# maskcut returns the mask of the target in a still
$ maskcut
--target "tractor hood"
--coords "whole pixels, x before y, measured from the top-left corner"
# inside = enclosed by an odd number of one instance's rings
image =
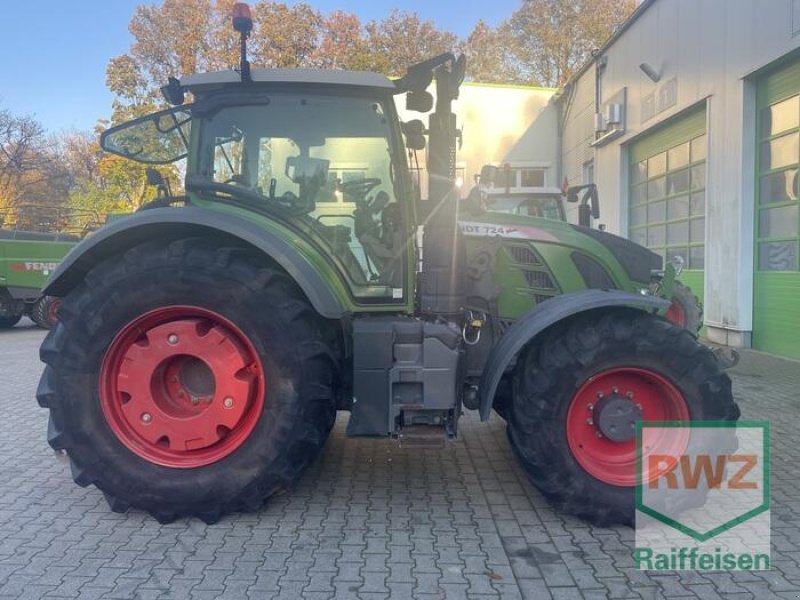
[[[613,254],[632,281],[643,282],[649,281],[653,270],[662,270],[664,261],[660,255],[625,238],[606,232],[577,225],[571,225],[575,230],[592,238],[604,246]]]

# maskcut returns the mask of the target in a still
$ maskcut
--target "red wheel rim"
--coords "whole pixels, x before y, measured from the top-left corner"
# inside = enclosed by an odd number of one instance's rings
[[[639,368],[619,367],[602,371],[588,379],[575,394],[569,406],[566,422],[566,431],[568,443],[573,456],[583,469],[599,480],[615,486],[630,487],[636,485],[636,455],[635,438],[616,442],[604,436],[595,420],[598,416],[596,410],[599,401],[607,397],[625,398],[639,406],[642,421],[677,421],[688,422],[690,417],[687,403],[678,388],[661,375],[647,369]],[[655,451],[666,454],[679,455],[686,449],[687,439],[683,429],[679,428],[654,440],[653,448],[642,449],[645,453]],[[656,478],[660,473],[649,473],[648,480]]]
[[[677,300],[673,300],[665,316],[666,319],[676,325],[682,327],[686,327],[686,314],[682,305]]]
[[[50,301],[50,302],[47,308],[47,317],[49,325],[54,325],[58,323],[59,319],[58,313],[62,303],[62,299],[58,298]]]
[[[264,406],[264,372],[258,353],[246,335],[231,322],[213,311],[191,306],[170,306],[147,312],[126,325],[114,339],[105,354],[100,374],[100,401],[105,418],[117,438],[136,455],[158,465],[179,468],[194,468],[217,462],[239,448],[252,433]]]

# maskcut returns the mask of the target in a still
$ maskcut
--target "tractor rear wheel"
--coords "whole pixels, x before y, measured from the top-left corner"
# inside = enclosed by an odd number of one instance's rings
[[[94,484],[105,493],[112,510],[122,512],[131,507],[147,510],[163,523],[181,516],[197,516],[211,523],[232,510],[256,510],[266,498],[287,488],[318,455],[335,420],[335,396],[339,378],[333,331],[312,309],[296,285],[286,275],[243,248],[222,247],[209,240],[190,239],[171,242],[147,242],[99,265],[64,299],[58,325],[50,331],[41,348],[41,359],[47,364],[36,395],[41,405],[50,409],[48,440],[53,448],[68,451],[74,479],[80,485]]]
[[[721,369],[714,355],[688,332],[656,316],[624,308],[599,316],[595,313],[580,317],[549,331],[543,341],[529,347],[520,358],[515,374],[513,396],[507,421],[510,442],[533,484],[558,508],[599,525],[633,524],[636,475],[635,421],[737,420],[740,412],[732,397],[730,379]]]
[[[703,306],[699,299],[692,291],[690,287],[686,286],[680,282],[675,281],[673,285],[673,294],[671,300],[671,305],[666,314],[665,318],[676,325],[684,328],[694,334],[698,334],[703,325]]]
[[[50,329],[56,325],[58,321],[58,312],[62,302],[61,298],[50,296],[44,296],[35,303],[30,313],[30,317],[38,327],[45,329]]]
[[[9,329],[15,326],[21,319],[23,315],[19,314],[21,315],[0,316],[0,329]]]

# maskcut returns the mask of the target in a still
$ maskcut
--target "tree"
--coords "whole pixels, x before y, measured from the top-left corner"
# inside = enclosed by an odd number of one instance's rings
[[[467,59],[467,75],[470,80],[488,83],[511,83],[519,81],[519,76],[507,41],[508,35],[507,26],[493,28],[481,19],[467,38],[464,48]]]
[[[394,9],[389,16],[380,21],[372,21],[366,26],[369,46],[374,54],[373,60],[374,70],[391,75],[402,75],[409,66],[441,53],[454,50],[458,46],[459,40],[453,33],[439,30],[432,21],[422,21],[416,13]]]
[[[71,179],[66,205],[73,208],[96,212],[99,216],[115,212],[131,212],[153,197],[155,191],[146,184],[146,166],[103,151],[94,135],[79,133],[72,133],[64,136],[59,140],[60,154]]]
[[[335,10],[323,19],[321,27],[319,45],[312,57],[311,61],[316,67],[332,69],[369,70],[373,64],[372,53],[369,47],[364,28],[356,15],[339,10]]]
[[[636,0],[523,0],[522,5],[503,26],[509,31],[514,58],[522,80],[532,84],[554,87],[563,85],[569,78],[591,55],[591,51],[602,46],[620,24],[632,13],[636,6]]]
[[[7,110],[0,110],[0,208],[15,206],[25,203],[57,204],[64,199],[68,182],[68,173],[60,162],[58,154],[52,151],[52,143],[39,122],[28,116],[15,116]]]
[[[311,61],[319,47],[319,40],[323,22],[323,16],[307,4],[300,3],[290,7],[280,3],[262,1],[255,4],[253,14],[257,27],[252,54],[254,64],[261,67],[292,68],[313,66]]]
[[[325,15],[305,3],[291,5],[261,0],[252,7],[254,26],[248,46],[251,61],[254,66],[280,68],[309,67],[339,69],[369,70],[401,75],[409,65],[458,46],[458,39],[454,34],[437,29],[433,22],[421,20],[416,14],[395,10],[385,19],[371,22],[364,27],[356,15],[338,10]],[[164,106],[158,89],[171,76],[180,77],[200,71],[227,69],[237,65],[239,57],[238,35],[230,27],[230,14],[234,0],[165,0],[161,5],[144,5],[137,7],[129,27],[134,40],[129,52],[111,59],[107,68],[106,85],[115,95],[111,122],[115,123],[147,113]]]

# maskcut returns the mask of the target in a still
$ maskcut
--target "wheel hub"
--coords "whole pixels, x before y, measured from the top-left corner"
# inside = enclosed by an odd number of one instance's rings
[[[636,430],[636,422],[642,419],[642,412],[641,407],[636,405],[633,400],[633,394],[629,392],[629,396],[623,396],[613,392],[611,394],[600,399],[595,406],[593,423],[602,435],[614,442],[624,442],[634,439]]]
[[[193,307],[168,307],[146,313],[126,326],[114,340],[106,354],[101,372],[101,404],[108,423],[118,439],[136,454],[152,462],[165,466],[188,468],[209,464],[222,459],[240,446],[251,432],[263,408],[263,372],[257,352],[244,334],[234,325],[216,313]]]
[[[636,460],[635,429],[637,421],[690,421],[689,408],[681,392],[673,383],[657,372],[637,367],[613,367],[594,374],[581,385],[573,397],[566,414],[566,437],[572,455],[578,464],[592,476],[608,484],[630,488],[636,484]],[[666,435],[654,448],[678,454],[686,441]]]

